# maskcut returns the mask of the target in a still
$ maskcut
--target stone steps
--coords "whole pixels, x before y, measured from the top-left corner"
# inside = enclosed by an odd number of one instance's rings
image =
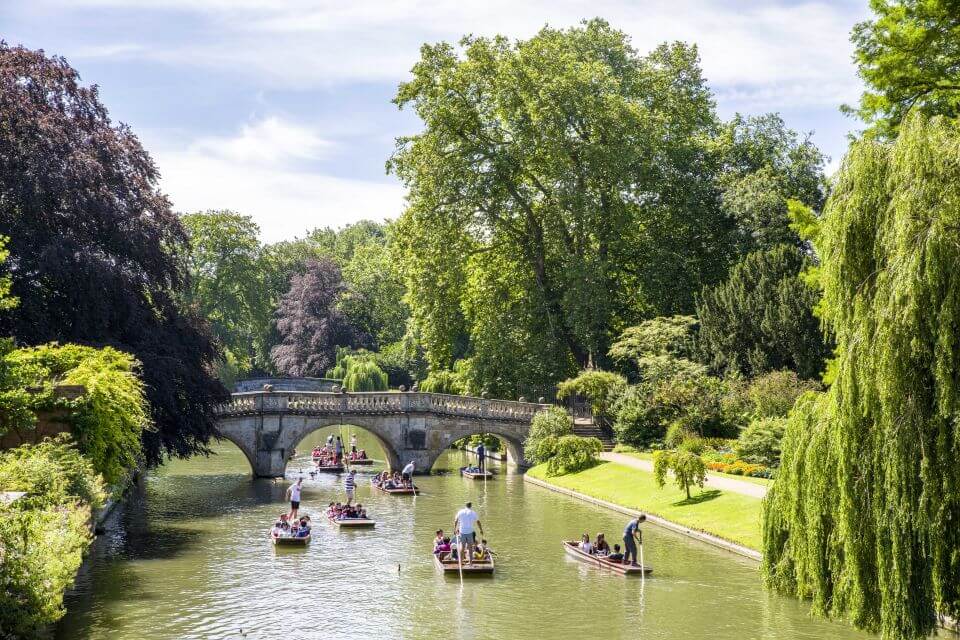
[[[615,445],[615,441],[606,433],[591,421],[577,419],[573,429],[574,434],[580,437],[594,437],[601,441],[603,447],[603,451],[612,451]]]

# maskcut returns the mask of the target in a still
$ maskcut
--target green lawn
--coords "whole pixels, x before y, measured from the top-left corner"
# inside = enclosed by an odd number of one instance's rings
[[[540,480],[629,508],[651,513],[685,526],[712,534],[756,550],[761,547],[761,499],[714,489],[692,491],[692,499],[688,502],[684,493],[670,483],[662,489],[657,488],[652,473],[613,463],[602,462],[596,466],[581,472],[562,476],[546,477],[546,464],[531,468],[527,473]]]
[[[707,475],[713,475],[731,478],[763,486],[769,486],[773,479],[744,476],[719,472],[710,470]],[[653,461],[653,452],[623,451],[618,451],[618,453],[644,460]]]

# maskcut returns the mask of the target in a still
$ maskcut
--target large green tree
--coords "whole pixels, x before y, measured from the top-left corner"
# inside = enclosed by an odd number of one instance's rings
[[[929,121],[916,112],[902,122],[896,141],[888,145],[863,139],[852,146],[838,176],[817,241],[822,258],[823,314],[839,345],[835,381],[827,393],[801,401],[792,412],[782,446],[782,467],[765,503],[763,568],[768,581],[779,590],[811,598],[818,612],[851,618],[856,625],[879,632],[888,640],[925,638],[934,630],[937,611],[956,617],[960,614],[960,436],[957,426],[960,418],[960,271],[960,129],[955,122],[940,118]]]
[[[401,84],[395,103],[413,109],[425,124],[422,133],[400,139],[388,166],[408,186],[410,205],[398,226],[398,244],[414,317],[421,326],[431,365],[446,368],[458,353],[458,337],[469,336],[469,350],[483,362],[508,361],[488,349],[514,349],[512,336],[536,336],[544,353],[559,354],[564,374],[604,356],[614,329],[647,314],[691,308],[694,292],[726,271],[733,239],[731,218],[721,208],[718,190],[712,178],[720,163],[705,142],[718,128],[711,95],[701,75],[696,48],[679,43],[660,46],[646,57],[636,54],[625,35],[598,19],[567,30],[544,29],[530,40],[512,43],[505,38],[464,38],[461,51],[448,44],[424,45],[410,81]],[[489,327],[508,337],[502,343],[483,334]]]
[[[782,244],[768,250],[753,252],[732,268],[729,276],[724,282],[704,289],[698,298],[697,315],[699,319],[698,350],[703,361],[718,372],[736,372],[749,376],[779,369],[792,369],[804,378],[816,378],[823,372],[825,360],[830,354],[830,342],[825,338],[813,311],[820,294],[805,282],[801,274],[809,259],[798,246]]]
[[[264,330],[271,320],[271,299],[264,289],[259,228],[250,217],[227,211],[206,211],[180,217],[190,236],[190,251],[188,255],[188,267],[192,277],[185,296],[188,304],[194,305],[210,324],[212,331],[235,358],[241,372],[249,371],[254,366],[262,367],[267,365],[270,345],[263,343],[266,336]]]
[[[848,112],[855,113],[871,126],[867,133],[882,137],[893,137],[907,113],[914,107],[926,115],[942,115],[954,118],[960,116],[960,4],[955,0],[871,0],[870,5],[875,14],[875,18],[856,24],[852,34],[860,76],[867,85],[857,108],[845,107]]]

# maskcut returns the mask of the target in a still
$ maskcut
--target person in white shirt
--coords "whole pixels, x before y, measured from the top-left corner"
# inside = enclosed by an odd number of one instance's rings
[[[356,434],[352,434],[350,440],[351,453],[353,454],[352,458],[355,458],[357,451],[357,445],[358,443]]]
[[[414,472],[415,468],[415,461],[410,461],[402,470],[401,474],[402,476],[402,480],[405,486],[412,486],[412,476]]]
[[[590,540],[589,535],[585,533],[582,535],[581,540],[579,547],[584,552],[592,554],[594,551],[594,547]]]
[[[477,513],[472,510],[472,502],[467,502],[464,508],[459,511],[456,515],[454,523],[454,529],[456,534],[458,534],[458,552],[461,558],[466,557],[469,565],[473,563],[474,550],[476,545],[476,534],[474,530],[476,527],[483,535],[483,529]],[[466,547],[466,553],[463,551]]]
[[[297,519],[298,510],[300,505],[302,484],[303,479],[301,475],[286,491],[287,496],[290,501],[291,509],[288,517],[291,522]]]

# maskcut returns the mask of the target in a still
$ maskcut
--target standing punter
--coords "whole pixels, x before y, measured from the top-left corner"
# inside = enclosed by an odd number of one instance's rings
[[[298,511],[300,505],[303,476],[300,476],[293,485],[287,488],[286,494],[290,502],[290,507],[289,520],[292,522],[297,519]]]
[[[483,441],[481,440],[475,450],[478,458],[478,469],[482,474],[485,470],[485,447]]]
[[[637,543],[642,544],[642,533],[639,527],[642,522],[645,522],[646,518],[645,514],[641,514],[630,521],[625,528],[623,536],[624,544],[624,550],[623,563],[626,564],[630,558],[632,566],[639,566],[637,561],[638,557]]]
[[[401,471],[402,481],[405,486],[409,485],[409,488],[413,486],[412,476],[415,470],[415,462],[411,460]]]
[[[344,484],[347,497],[347,501],[346,504],[349,505],[353,501],[356,484],[355,480],[356,470],[350,470],[345,479]]]
[[[463,558],[463,548],[467,547],[467,564],[472,565],[473,561],[474,551],[476,544],[476,534],[473,527],[476,526],[483,536],[483,529],[476,512],[472,510],[472,502],[467,502],[464,508],[459,511],[456,515],[454,523],[454,530],[458,537],[458,541],[457,548],[461,558]]]

